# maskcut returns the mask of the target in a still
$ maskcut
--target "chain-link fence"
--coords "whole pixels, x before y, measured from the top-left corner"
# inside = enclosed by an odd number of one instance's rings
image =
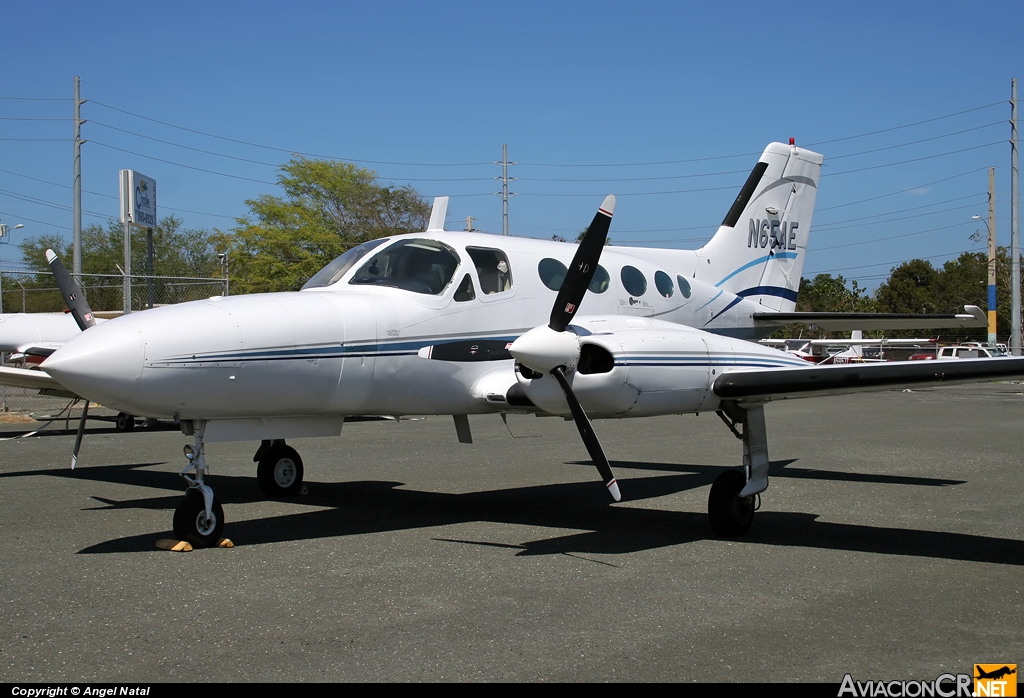
[[[151,307],[202,299],[226,293],[228,286],[225,278],[172,277],[132,275],[130,279],[131,310],[141,310]],[[52,275],[48,273],[32,273],[0,271],[0,312],[63,312],[66,307]],[[123,313],[125,290],[130,286],[123,275],[82,274],[79,281],[86,297],[94,312],[101,317]]]
[[[132,311],[202,299],[225,294],[229,287],[225,278],[153,277],[132,275],[129,294]],[[52,274],[0,271],[0,312],[9,313],[63,312],[66,307]],[[95,315],[108,318],[120,315],[124,312],[125,294],[129,287],[124,276],[110,275],[82,274],[79,282]],[[0,412],[20,412],[37,415],[55,414],[68,404],[68,399],[42,395],[33,390],[21,388],[0,387]],[[26,367],[25,357],[0,356],[3,365]]]

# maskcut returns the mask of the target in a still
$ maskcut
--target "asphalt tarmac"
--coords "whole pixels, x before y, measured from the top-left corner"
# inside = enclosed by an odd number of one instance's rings
[[[68,469],[74,434],[54,432],[0,443],[0,579],[0,682],[425,681],[798,681],[931,680],[943,673],[970,673],[975,662],[1024,664],[1024,517],[1021,488],[1024,385],[1004,383],[776,402],[766,408],[773,476],[749,535],[737,540],[716,539],[705,516],[710,483],[723,468],[740,464],[741,446],[714,414],[595,423],[620,484],[624,501],[612,504],[571,422],[526,416],[509,417],[510,434],[497,416],[470,417],[475,444],[459,445],[451,418],[347,423],[339,438],[290,441],[304,459],[308,494],[289,501],[265,501],[255,483],[254,443],[208,445],[211,483],[224,505],[227,535],[237,547],[176,553],[155,549],[155,540],[170,536],[172,512],[182,495],[183,435],[170,429],[115,433],[106,422],[91,422],[76,472]],[[3,437],[28,431],[25,425],[2,425]]]

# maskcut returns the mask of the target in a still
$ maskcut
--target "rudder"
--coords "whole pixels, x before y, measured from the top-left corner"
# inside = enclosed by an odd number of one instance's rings
[[[823,158],[820,154],[791,145],[771,143],[765,149],[715,235],[699,252],[695,277],[724,291],[759,303],[767,310],[791,312],[795,307]]]

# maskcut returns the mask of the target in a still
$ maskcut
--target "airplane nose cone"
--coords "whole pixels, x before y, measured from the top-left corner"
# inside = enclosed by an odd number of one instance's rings
[[[121,401],[129,399],[136,390],[142,373],[145,352],[141,333],[136,329],[113,322],[107,322],[90,328],[69,341],[44,361],[41,367],[69,389],[92,401],[113,407]]]

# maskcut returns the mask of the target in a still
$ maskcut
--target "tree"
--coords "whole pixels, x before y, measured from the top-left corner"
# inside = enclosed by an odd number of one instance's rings
[[[935,293],[940,274],[927,260],[915,259],[892,269],[889,280],[876,288],[875,297],[882,312],[923,314],[943,312],[940,308],[941,303]]]
[[[861,288],[855,279],[848,288],[846,279],[841,275],[834,277],[829,274],[819,274],[812,281],[802,277],[798,296],[797,307],[798,312],[872,312],[874,303],[865,294],[865,290]]]
[[[221,267],[216,255],[216,242],[222,234],[199,229],[184,229],[182,219],[172,215],[159,220],[153,234],[154,248],[153,276],[216,278],[221,276]],[[92,306],[97,310],[121,310],[121,268],[124,264],[124,237],[122,224],[112,218],[105,227],[98,224],[88,225],[82,232],[82,281]],[[33,312],[60,311],[64,309],[63,301],[57,291],[45,257],[45,249],[53,249],[69,269],[72,264],[72,242],[58,235],[51,234],[25,239],[19,245],[26,266],[37,275],[21,280],[26,290],[34,289],[37,293],[27,294],[28,310]],[[132,276],[147,274],[147,234],[145,229],[131,227]],[[160,282],[161,298],[156,302],[168,302],[192,299],[168,294],[167,284]],[[141,308],[141,295],[135,302]],[[53,293],[41,293],[45,288]],[[107,278],[91,275],[108,275]]]
[[[834,277],[830,274],[819,274],[812,279],[801,278],[796,308],[797,312],[872,312],[876,309],[874,302],[859,285],[856,280],[848,283],[842,275]],[[829,332],[813,326],[797,323],[778,330],[771,336],[780,338],[797,336],[819,338],[849,336],[846,332]]]
[[[429,218],[430,206],[409,186],[398,188],[377,184],[375,172],[348,163],[296,157],[282,167],[278,181],[284,192],[284,197],[268,195],[246,201],[252,217],[241,219],[226,242],[230,242],[232,288],[244,293],[295,290],[332,259],[352,247],[372,239],[423,230]]]

